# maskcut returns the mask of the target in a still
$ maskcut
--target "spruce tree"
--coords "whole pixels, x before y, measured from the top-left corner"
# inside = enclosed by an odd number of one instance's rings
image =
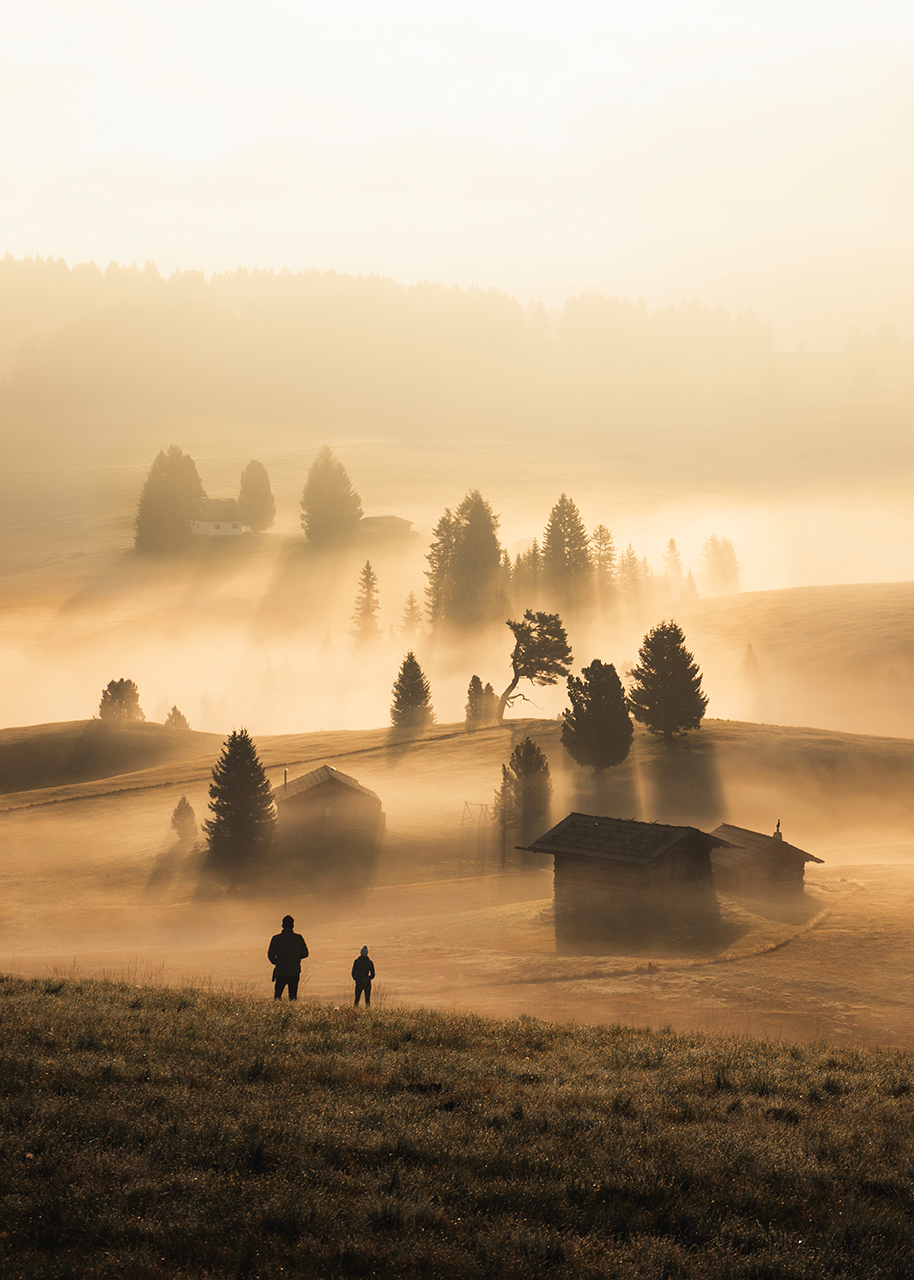
[[[195,838],[197,831],[197,825],[193,809],[187,799],[183,794],[174,810],[171,819],[171,825],[180,841],[189,841]]]
[[[275,828],[275,815],[271,788],[253,742],[244,728],[231,733],[213,770],[209,793],[212,818],[203,823],[209,846],[208,868],[227,882],[242,882],[261,867],[270,850]]]
[[[614,666],[595,659],[589,666],[584,668],[580,678],[570,675],[568,679],[568,693],[571,707],[563,712],[562,742],[571,757],[579,764],[592,767],[598,771],[621,764],[628,757],[633,737],[633,726],[622,685]]]
[[[409,651],[405,656],[393,688],[393,702],[390,709],[391,721],[394,726],[400,728],[423,728],[434,723],[435,717],[431,703],[430,686],[413,652]]]
[[[427,556],[429,585],[427,592],[430,618],[435,628],[445,625],[467,628],[483,625],[497,617],[505,604],[505,566],[497,533],[499,522],[490,505],[477,490],[472,490],[461,502],[453,514],[448,508],[435,527],[433,544]]]
[[[739,568],[733,546],[729,539],[720,539],[712,534],[703,545],[701,554],[699,571],[703,587],[709,594],[727,594],[739,591]]]
[[[596,600],[599,608],[605,608],[613,594],[616,576],[616,556],[613,535],[605,525],[600,524],[593,531],[591,538],[592,558]]]
[[[628,704],[634,718],[647,727],[650,732],[664,737],[667,742],[689,730],[699,728],[708,700],[701,689],[701,673],[691,653],[686,649],[683,632],[675,622],[662,622],[646,635],[639,651],[640,664],[631,670],[635,683],[628,696]]]
[[[468,688],[465,709],[465,727],[469,732],[482,726],[483,685],[478,675],[474,674],[471,678]]]
[[[555,600],[567,606],[576,606],[584,601],[592,570],[588,535],[576,504],[563,493],[551,511],[543,538],[543,571],[547,587]]]
[[[514,748],[508,763],[502,770],[502,784],[495,797],[496,818],[504,827],[519,826],[525,842],[536,838],[547,824],[552,791],[551,777],[547,758],[535,742],[528,736]]]
[[[326,445],[319,453],[311,467],[303,491],[301,502],[302,511],[301,524],[310,545],[317,549],[325,549],[347,544],[354,536],[362,516],[361,500],[355,491],[346,470]]]
[[[359,576],[359,588],[354,607],[352,634],[359,646],[376,641],[381,636],[377,618],[379,606],[378,591],[378,580],[369,560],[366,562]]]
[[[272,493],[268,474],[263,464],[256,460],[252,460],[242,473],[238,501],[243,520],[254,532],[261,532],[271,527],[275,520],[275,503]]]
[[[134,681],[127,679],[111,680],[102,693],[99,708],[99,718],[109,720],[136,721],[145,721],[145,716],[139,705],[138,688]]]
[[[202,484],[192,458],[173,445],[165,452],[160,452],[152,464],[141,493],[134,524],[134,545],[138,551],[152,553],[171,553],[185,548],[191,540],[190,507],[195,500],[205,496]]]
[[[165,727],[186,730],[190,729],[189,723],[183,713],[178,709],[176,705],[173,705],[166,718],[165,723]]]
[[[684,583],[684,574],[680,555],[675,540],[670,539],[664,556],[663,567],[663,575],[666,581],[670,593],[674,599],[678,599],[682,592]]]
[[[400,634],[407,638],[414,638],[420,634],[422,627],[422,613],[415,593],[410,592],[406,600],[403,614],[401,618],[399,630]]]

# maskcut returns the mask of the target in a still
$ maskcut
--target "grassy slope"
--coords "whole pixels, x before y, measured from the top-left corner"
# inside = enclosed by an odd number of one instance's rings
[[[705,660],[717,660],[716,679],[727,669],[736,688],[743,682],[739,670],[747,645],[752,644],[759,666],[759,687],[754,693],[745,687],[744,706],[752,718],[797,724],[834,725],[852,731],[914,737],[914,653],[910,644],[914,628],[914,582],[888,583],[812,586],[703,599],[681,612],[691,648]]]
[[[284,1004],[104,983],[0,979],[3,1076],[0,1177],[0,1259],[7,1278],[145,1277],[420,1275],[505,1276],[897,1277],[908,1274],[914,1195],[914,1060],[903,1055],[608,1027],[572,1027],[525,1019],[507,1022],[394,1009],[361,1014],[347,1007]]]

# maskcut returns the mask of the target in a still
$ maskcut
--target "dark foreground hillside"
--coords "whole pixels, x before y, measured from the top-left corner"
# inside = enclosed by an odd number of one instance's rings
[[[30,981],[0,977],[2,1112],[0,1146],[0,1268],[5,1277],[177,1277],[380,1276],[897,1277],[911,1274],[910,1241],[914,1218],[914,1059],[902,1055],[602,1027],[582,1027],[379,1009],[367,1013],[325,1005],[299,1005],[90,982]]]

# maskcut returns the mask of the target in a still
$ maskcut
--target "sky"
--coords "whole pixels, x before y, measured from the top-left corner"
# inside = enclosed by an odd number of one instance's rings
[[[644,296],[650,305],[692,297],[755,309],[773,322],[779,345],[843,346],[849,323],[894,322],[903,340],[914,336],[914,5],[898,3],[671,3],[408,3],[169,0],[130,4],[110,0],[0,0],[0,252],[122,263],[154,261],[162,271],[263,266],[330,269],[496,287],[558,307],[568,295],[592,290]]]

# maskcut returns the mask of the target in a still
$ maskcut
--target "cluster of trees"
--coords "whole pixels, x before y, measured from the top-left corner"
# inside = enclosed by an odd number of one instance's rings
[[[561,742],[573,761],[599,772],[622,764],[629,755],[634,733],[633,718],[669,743],[674,737],[699,727],[709,701],[701,688],[702,676],[694,657],[686,648],[683,632],[674,621],[663,621],[648,632],[639,651],[639,664],[631,670],[632,686],[627,695],[614,666],[595,659],[577,676],[566,674],[570,706],[563,712]],[[547,818],[552,789],[547,758],[535,742],[528,737],[515,748],[507,764],[502,766],[502,782],[495,794],[494,814],[502,830],[502,847],[506,849],[508,828],[520,828],[524,841],[534,838]],[[551,660],[555,672],[559,661],[570,662],[571,654],[559,660],[554,637],[547,648],[540,648],[546,671]],[[470,688],[476,692],[474,707],[479,707],[479,680],[475,676]],[[470,722],[468,703],[467,728],[478,727]],[[535,648],[527,655],[532,665]]]
[[[601,429],[618,413],[619,394],[679,408],[689,393],[717,399],[740,390],[755,402],[761,373],[773,358],[771,329],[751,316],[730,316],[724,309],[689,305],[647,311],[644,303],[592,294],[570,299],[552,321],[541,306],[528,309],[496,289],[453,289],[426,282],[407,287],[377,276],[241,269],[206,277],[199,271],[177,271],[165,279],[153,265],[98,268],[90,262],[69,268],[61,259],[17,259],[0,258],[0,361],[11,369],[7,385],[0,390],[8,405],[102,411],[140,403],[169,416],[198,413],[200,407],[256,422],[335,417],[368,427],[395,419],[405,433],[424,433],[432,422],[459,431],[468,422],[500,422],[554,434],[569,419]]]
[[[675,540],[669,540],[661,572],[656,574],[645,557],[639,557],[630,543],[618,554],[611,531],[601,523],[589,534],[574,500],[563,493],[551,510],[542,538],[537,538],[512,561],[498,539],[499,518],[478,490],[472,490],[452,513],[448,507],[435,527],[428,557],[427,611],[432,627],[463,629],[493,622],[510,606],[560,611],[572,616],[592,605],[605,614],[615,608],[641,609],[685,602],[699,595],[694,573],[684,571]],[[701,571],[706,589],[712,593],[739,590],[739,571],[732,543],[713,534],[703,546]]]
[[[192,457],[173,445],[157,455],[145,480],[138,503],[134,524],[134,545],[139,552],[169,554],[185,549],[191,540],[190,508],[195,501],[207,497]],[[238,500],[243,522],[257,533],[271,527],[275,519],[275,505],[267,472],[262,463],[253,459],[242,472]]]
[[[145,721],[145,715],[139,704],[139,693],[136,682],[123,678],[110,681],[102,693],[98,714],[100,719],[126,722]],[[190,728],[189,722],[177,706],[173,705],[166,717],[165,726],[169,728],[186,730]]]

